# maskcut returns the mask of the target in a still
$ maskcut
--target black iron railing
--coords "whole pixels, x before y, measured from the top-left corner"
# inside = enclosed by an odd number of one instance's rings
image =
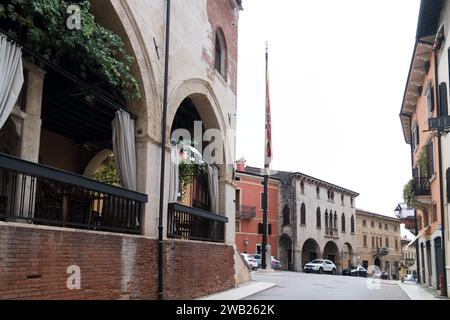
[[[431,195],[431,190],[429,178],[414,178],[412,187],[413,189],[414,195],[419,196],[427,196]]]
[[[235,214],[237,219],[251,219],[255,217],[256,215],[256,207],[250,206],[242,205],[235,208],[236,212]]]
[[[0,153],[0,220],[15,221],[64,227],[126,233],[140,233],[140,215],[143,204],[147,202],[147,195],[110,185],[97,182],[85,177],[9,156]]]
[[[224,242],[225,238],[225,225],[228,221],[228,217],[221,216],[201,209],[189,207],[176,203],[170,203],[168,207],[168,216],[167,237],[172,238],[188,240],[195,240],[215,242]]]

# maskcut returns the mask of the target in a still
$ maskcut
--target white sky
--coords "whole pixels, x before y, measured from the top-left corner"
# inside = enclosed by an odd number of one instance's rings
[[[400,109],[413,49],[420,1],[416,0],[324,0],[320,1],[290,0],[244,0],[239,23],[239,55],[237,137],[237,159],[244,157],[247,161],[247,165],[262,166],[264,153],[265,62],[264,57],[264,42],[269,40],[269,66],[271,93],[273,156],[272,168],[276,170],[299,171],[355,191],[361,194],[356,200],[356,207],[381,214],[392,215],[397,204],[402,201],[403,186],[411,177],[409,146],[404,141],[398,114]]]

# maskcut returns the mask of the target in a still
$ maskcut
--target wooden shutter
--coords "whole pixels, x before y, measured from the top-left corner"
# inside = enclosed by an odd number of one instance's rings
[[[431,141],[427,146],[427,163],[428,177],[431,177],[434,173],[434,159],[433,144]]]
[[[272,225],[270,224],[268,224],[268,235],[272,235]]]
[[[447,202],[450,202],[450,169],[449,167],[446,171],[446,190],[447,198]]]
[[[442,82],[439,86],[439,100],[440,104],[439,105],[439,115],[442,116],[447,116],[448,114],[448,108],[447,91],[447,87],[445,82]]]
[[[258,234],[263,234],[263,223],[259,223],[258,226]]]

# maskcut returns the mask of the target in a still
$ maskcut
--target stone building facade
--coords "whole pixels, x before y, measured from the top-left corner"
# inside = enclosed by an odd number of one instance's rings
[[[357,235],[356,239],[357,247],[357,263],[361,265],[367,269],[370,266],[376,265],[383,271],[387,272],[391,278],[398,279],[400,263],[402,260],[402,249],[400,229],[400,221],[399,219],[369,212],[361,209],[356,209],[356,227]]]
[[[135,115],[135,129],[137,190],[119,190],[110,186],[101,188],[110,191],[118,197],[134,196],[140,199],[138,233],[133,235],[93,230],[80,230],[74,225],[70,226],[58,222],[45,226],[32,220],[0,218],[0,298],[79,298],[83,299],[108,298],[154,299],[158,297],[157,261],[160,182],[160,152],[166,152],[165,186],[163,204],[163,250],[164,298],[194,298],[233,287],[235,283],[235,233],[235,185],[233,179],[237,98],[238,19],[242,6],[241,0],[171,0],[171,22],[168,88],[167,141],[161,141],[165,53],[166,1],[90,0],[95,20],[121,37],[127,51],[136,60],[131,72],[139,84],[142,97],[136,101],[126,101],[126,110]],[[0,152],[9,156],[1,155],[0,170],[17,172],[19,165],[28,175],[32,171],[51,173],[52,179],[67,179],[80,182],[77,187],[84,188],[88,177],[111,153],[111,120],[114,116],[110,109],[88,109],[77,112],[60,112],[49,104],[56,98],[44,88],[58,83],[58,75],[51,70],[42,70],[25,62],[26,79],[22,96],[1,132]],[[200,216],[211,224],[225,224],[213,241],[200,237],[191,240],[192,230],[187,223],[182,224],[169,214],[170,142],[171,134],[180,123],[192,132],[194,121],[202,121],[203,130],[214,129],[223,144],[223,163],[217,163],[219,179],[218,187],[219,199],[217,212],[199,211],[194,208],[176,207],[193,217],[190,223]],[[83,281],[79,290],[68,290],[66,286],[68,265],[79,265]],[[0,200],[0,214],[12,215],[3,204],[12,204],[10,196],[5,193]],[[61,204],[56,200],[52,210],[57,211],[67,207],[67,201],[61,199]],[[167,231],[177,222],[181,236],[177,237]],[[220,270],[205,262],[206,257],[221,262]],[[93,141],[92,136],[101,131],[107,134]],[[4,161],[19,164],[7,168]],[[201,136],[206,141],[211,141],[211,137]],[[36,165],[23,162],[19,159],[31,161]],[[32,191],[24,198],[32,199]],[[106,203],[95,199],[95,204]],[[88,180],[88,184],[100,186]],[[63,90],[52,90],[57,94]],[[27,181],[23,186],[29,188]],[[65,102],[59,102],[64,108]]]
[[[356,241],[356,234],[355,199],[359,194],[355,192],[316,178],[301,173],[279,172],[274,175],[281,180],[280,191],[279,216],[279,235],[278,252],[282,265],[291,270],[302,271],[305,264],[314,259],[321,258],[332,260],[336,265],[339,273],[343,268],[355,263]]]

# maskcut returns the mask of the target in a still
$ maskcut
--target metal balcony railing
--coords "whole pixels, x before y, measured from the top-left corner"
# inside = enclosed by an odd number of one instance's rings
[[[254,218],[256,215],[256,207],[250,206],[242,205],[237,207],[236,208],[236,218],[239,219],[243,220],[247,219],[248,220]]]
[[[412,187],[413,191],[416,196],[427,196],[431,195],[431,191],[430,182],[428,178],[414,178]]]
[[[389,247],[377,246],[378,247],[372,248],[372,254],[375,255],[385,255],[389,254],[390,250],[390,248]]]
[[[224,242],[225,238],[225,225],[228,221],[227,217],[222,216],[200,209],[186,206],[176,203],[170,203],[168,207],[168,216],[167,237],[171,238],[189,240],[194,240],[216,242]]]
[[[0,220],[14,221],[63,227],[125,233],[140,233],[140,216],[142,205],[147,202],[147,195],[111,185],[98,182],[85,177],[3,154],[0,154]]]

